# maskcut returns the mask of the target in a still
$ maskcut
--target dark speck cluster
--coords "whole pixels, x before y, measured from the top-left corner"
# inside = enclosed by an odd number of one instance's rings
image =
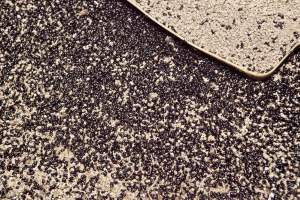
[[[251,80],[196,51],[171,36],[146,18],[127,3],[121,0],[69,1],[15,1],[5,0],[0,3],[0,199],[144,199],[257,199],[274,200],[287,199],[296,200],[300,198],[300,116],[300,53],[296,51],[273,77],[263,82]]]

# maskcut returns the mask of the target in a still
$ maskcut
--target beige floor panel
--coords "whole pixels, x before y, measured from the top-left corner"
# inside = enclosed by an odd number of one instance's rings
[[[294,0],[287,1],[279,0],[257,0],[253,1],[247,0],[242,1],[230,0],[127,0],[156,22],[174,34],[198,49],[238,69],[239,70],[257,78],[263,78],[269,76],[299,44],[300,30],[300,0]]]

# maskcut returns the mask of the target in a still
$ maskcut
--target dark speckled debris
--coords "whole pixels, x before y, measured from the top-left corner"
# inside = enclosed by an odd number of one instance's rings
[[[124,1],[112,1],[108,0],[88,1],[11,1],[0,1],[0,199],[170,199],[256,199],[275,200],[300,198],[300,159],[299,155],[300,147],[300,102],[300,52],[295,52],[273,77],[265,81],[254,81],[203,55],[174,38],[150,21]],[[89,11],[81,17],[77,14],[84,10]]]
[[[283,59],[293,51],[294,47],[299,46],[300,42],[294,34],[300,30],[300,0],[275,1],[255,0],[250,1],[222,0],[153,0],[126,0],[167,29],[173,32],[181,38],[202,51],[207,52],[211,55],[215,56],[224,61],[229,62],[231,66],[250,75],[250,71],[254,72],[254,76],[261,74],[270,73],[277,68]],[[272,45],[265,45],[265,43],[272,43]],[[243,46],[239,48],[241,42]]]

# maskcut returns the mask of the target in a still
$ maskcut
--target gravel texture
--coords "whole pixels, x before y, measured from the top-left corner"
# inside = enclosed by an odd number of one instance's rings
[[[96,1],[28,1],[0,1],[0,199],[172,199],[235,199],[296,200],[300,198],[300,116],[300,52],[295,52],[273,77],[265,81],[253,81],[193,49],[170,35],[145,17],[125,1],[100,0]]]
[[[241,1],[231,0],[163,0],[127,0],[134,3],[157,21],[180,36],[185,40],[210,53],[217,56],[226,61],[240,68],[260,73],[265,73],[271,71],[278,66],[282,60],[300,41],[300,0],[294,0],[285,1],[281,0],[245,0]]]

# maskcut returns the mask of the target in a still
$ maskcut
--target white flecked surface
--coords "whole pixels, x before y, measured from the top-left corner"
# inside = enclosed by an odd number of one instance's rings
[[[295,46],[299,44],[300,14],[300,1],[294,0],[289,1],[259,0],[252,1],[248,0],[241,1],[229,0],[216,0],[214,1],[206,0],[128,0],[133,3],[167,28],[171,30],[190,43],[242,69],[262,73],[268,72],[276,68],[285,57]]]
[[[273,77],[264,81],[253,81],[199,53],[153,24],[123,0],[75,1],[0,1],[0,94],[0,200],[41,200],[100,200],[105,199],[143,200],[178,199],[283,200],[300,200],[300,158],[300,133],[300,51],[289,58]]]

